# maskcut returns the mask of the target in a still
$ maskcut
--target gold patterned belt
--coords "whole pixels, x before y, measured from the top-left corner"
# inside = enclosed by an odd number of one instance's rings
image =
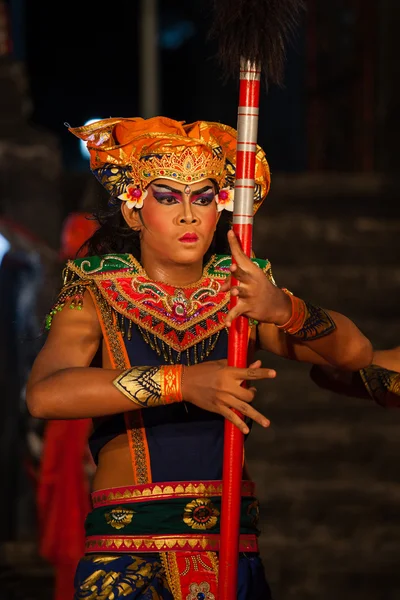
[[[101,490],[92,493],[93,510],[86,519],[86,553],[106,552],[131,553],[177,551],[214,551],[218,553],[220,540],[220,520],[222,489],[222,481],[196,481],[192,482],[172,482],[148,484]],[[258,502],[254,495],[254,482],[242,481],[239,552],[258,552],[257,536],[258,536],[257,524],[259,512]]]

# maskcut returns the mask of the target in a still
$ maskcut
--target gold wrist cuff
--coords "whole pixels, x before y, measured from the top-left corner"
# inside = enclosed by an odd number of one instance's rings
[[[182,365],[165,366],[157,367],[142,366],[130,368],[119,375],[113,382],[114,386],[134,403],[144,408],[169,404],[182,401],[181,383],[182,379]]]

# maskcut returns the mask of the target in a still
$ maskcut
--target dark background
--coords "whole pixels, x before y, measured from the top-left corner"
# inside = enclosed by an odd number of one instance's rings
[[[87,119],[98,116],[136,116],[140,110],[138,88],[140,84],[139,69],[139,50],[140,2],[124,1],[115,2],[115,10],[97,10],[98,2],[70,2],[65,14],[56,3],[44,2],[36,6],[32,3],[26,3],[27,34],[25,44],[25,52],[34,106],[32,121],[47,127],[60,138],[66,165],[72,168],[77,167],[74,151],[78,143],[62,127],[65,120],[74,126],[82,125]],[[189,122],[197,120],[220,120],[235,127],[236,121],[237,81],[226,83],[216,57],[217,41],[208,37],[212,15],[211,2],[196,0],[189,2],[168,0],[159,2],[158,18],[160,59],[159,66],[160,114]],[[272,88],[269,94],[263,93],[260,128],[260,142],[269,152],[272,169],[303,170],[306,166],[304,89],[305,83],[305,43],[304,23],[297,35],[295,45],[290,47],[285,89]],[[274,118],[268,119],[268,112],[273,112]]]
[[[342,312],[353,319],[379,349],[400,345],[400,299],[399,122],[400,95],[398,53],[400,3],[396,0],[309,0],[295,39],[288,49],[284,87],[262,89],[259,138],[272,167],[271,193],[255,220],[254,248],[259,256],[271,258],[277,283],[316,303]],[[10,241],[14,266],[1,266],[0,388],[2,392],[0,474],[4,492],[0,501],[0,550],[5,598],[51,598],[51,569],[38,558],[33,482],[26,472],[27,426],[23,387],[30,361],[40,343],[42,319],[60,283],[61,266],[57,258],[63,221],[72,210],[90,210],[105,197],[80,153],[78,141],[64,128],[64,121],[78,127],[91,118],[148,116],[140,92],[142,2],[124,1],[109,3],[11,0],[0,5],[0,51],[0,232]],[[255,426],[248,447],[248,456],[262,506],[261,549],[276,600],[400,600],[400,487],[399,464],[400,412],[384,410],[370,402],[341,397],[317,388],[309,378],[309,367],[263,355],[264,363],[279,370],[276,382],[260,386],[258,403],[273,422],[268,433]],[[236,126],[238,82],[225,82],[215,56],[217,43],[208,39],[211,15],[208,1],[158,0],[158,113],[188,122],[201,119],[221,121]],[[18,293],[30,289],[30,303],[22,310]],[[1,17],[6,7],[11,18],[8,28]]]

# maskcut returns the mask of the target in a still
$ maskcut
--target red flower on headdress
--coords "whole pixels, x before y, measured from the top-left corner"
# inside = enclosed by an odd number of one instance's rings
[[[139,209],[143,207],[143,202],[146,197],[148,193],[147,190],[142,190],[138,187],[130,184],[128,185],[125,193],[119,195],[118,198],[126,202],[129,209],[135,208]]]
[[[217,205],[217,209],[219,212],[225,209],[233,213],[234,207],[234,188],[223,188],[218,193],[215,198]]]

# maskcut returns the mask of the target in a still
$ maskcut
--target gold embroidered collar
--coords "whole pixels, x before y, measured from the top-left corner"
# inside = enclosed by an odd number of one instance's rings
[[[97,258],[96,262],[90,258],[68,263],[68,268],[82,280],[95,285],[100,294],[111,308],[124,317],[154,335],[176,351],[181,352],[222,330],[225,326],[224,321],[230,297],[229,293],[221,291],[221,285],[229,275],[230,257],[214,255],[204,269],[202,279],[190,285],[178,287],[149,279],[142,267],[132,255],[117,255]]]

